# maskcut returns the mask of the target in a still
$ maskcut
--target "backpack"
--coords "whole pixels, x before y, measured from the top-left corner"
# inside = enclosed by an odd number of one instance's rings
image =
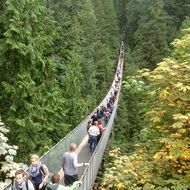
[[[40,168],[40,172],[41,172],[44,177],[45,175],[45,174],[43,166],[45,164],[41,164]]]
[[[28,180],[27,178],[25,182],[26,186],[26,190],[28,190]],[[11,183],[12,187],[12,190],[13,190],[14,178]]]
[[[34,186],[37,186],[42,182],[44,175],[45,177],[45,173],[43,168],[43,164],[42,164],[37,171],[36,176],[35,177],[31,177],[31,180]]]

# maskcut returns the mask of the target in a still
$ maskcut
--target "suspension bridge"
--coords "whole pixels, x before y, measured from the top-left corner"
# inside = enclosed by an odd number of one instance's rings
[[[106,147],[113,127],[115,118],[117,113],[118,103],[120,94],[122,79],[123,68],[124,58],[124,51],[123,40],[120,46],[120,51],[118,59],[116,71],[114,79],[110,88],[107,94],[102,101],[98,106],[99,107],[107,104],[111,96],[114,92],[114,89],[117,84],[118,90],[116,98],[113,106],[113,110],[111,114],[110,118],[105,126],[106,130],[104,131],[100,140],[96,147],[95,151],[91,154],[88,143],[87,124],[95,110],[90,114],[76,127],[60,141],[41,157],[40,160],[43,164],[46,164],[50,172],[50,176],[55,173],[59,173],[61,177],[61,184],[63,184],[63,176],[64,176],[61,164],[62,162],[62,157],[64,152],[68,151],[69,145],[74,142],[78,147],[76,151],[78,155],[78,163],[84,162],[88,162],[89,166],[79,168],[78,171],[79,180],[83,183],[78,187],[78,190],[90,190],[93,188],[104,153]],[[10,189],[10,185],[4,189]],[[120,78],[118,81],[118,73]]]

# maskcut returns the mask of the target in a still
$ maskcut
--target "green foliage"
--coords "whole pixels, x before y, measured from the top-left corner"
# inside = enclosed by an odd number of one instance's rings
[[[0,104],[2,108],[1,113],[10,129],[9,138],[13,144],[17,144],[20,148],[18,151],[18,159],[25,161],[27,160],[27,155],[32,152],[42,153],[47,150],[39,147],[51,147],[54,140],[57,141],[57,138],[52,141],[50,132],[55,131],[58,137],[60,137],[57,132],[63,132],[64,118],[65,113],[64,108],[64,100],[61,93],[55,83],[55,76],[56,66],[53,62],[50,56],[52,51],[52,46],[55,40],[57,39],[58,29],[52,16],[52,12],[48,9],[43,1],[19,1],[15,2],[11,0],[7,0],[4,5],[4,10],[0,21],[2,26],[3,26],[0,44],[1,48],[1,64],[0,69],[1,79],[1,89]]]
[[[138,22],[140,18],[141,15],[143,15],[141,7],[142,7],[142,4],[138,1],[134,0],[134,1],[131,0],[130,2],[129,0],[126,6],[126,11],[125,11],[127,16],[125,17],[127,17],[126,28],[126,35],[127,33],[126,37],[127,45],[132,48],[135,46],[135,39],[134,34],[135,32],[138,28]]]
[[[97,19],[97,30],[96,32],[98,33],[96,46],[95,47],[95,54],[94,59],[97,65],[96,78],[98,82],[97,85],[97,89],[98,99],[102,98],[107,90],[107,89],[111,83],[114,69],[115,61],[117,59],[118,53],[119,43],[118,45],[119,39],[119,32],[118,25],[116,13],[114,9],[113,1],[109,0],[102,1],[100,0],[94,0],[93,5],[95,10],[95,14]]]
[[[154,1],[150,0],[144,0],[140,1],[134,0],[129,0],[126,6],[126,15],[127,19],[126,26],[126,37],[127,43],[131,49],[131,52],[134,57],[134,61],[139,68],[146,67],[151,69],[155,68],[157,63],[161,61],[163,57],[168,55],[170,53],[169,50],[170,44],[177,35],[180,27],[182,23],[189,14],[189,6],[188,1],[184,1],[174,0],[176,1],[158,0]]]
[[[78,112],[75,113],[76,109],[82,106],[84,109],[80,111],[80,117],[72,118],[72,124],[79,124],[81,116],[86,115],[96,104],[100,97],[102,98],[107,90],[107,88],[112,79],[113,69],[112,69],[116,58],[115,53],[118,48],[118,35],[119,37],[115,11],[112,2],[108,1],[94,1],[87,0],[83,1],[48,1],[50,5],[54,10],[54,15],[61,28],[61,37],[56,48],[63,51],[56,51],[56,58],[58,61],[58,80],[61,87],[66,88],[63,93],[69,109],[72,116],[78,115]],[[64,93],[70,91],[70,85],[64,85],[65,77],[68,77],[70,70],[75,71],[74,72],[73,79],[69,76],[72,81],[76,81],[79,89],[74,96],[77,100],[73,99],[72,103],[69,105],[70,100],[68,95]],[[73,59],[77,62],[76,67],[73,63]],[[82,101],[78,101],[79,98]],[[113,30],[113,26],[115,26]]]
[[[171,25],[173,25],[178,29],[180,28],[183,21],[185,20],[186,16],[190,16],[190,13],[189,0],[182,0],[184,1],[178,0],[164,0],[165,5],[165,9],[166,9],[168,13],[171,18]]]
[[[126,19],[125,9],[126,5],[128,1],[129,0],[114,0],[113,3],[114,1],[115,10],[116,8],[117,15],[119,22],[120,33],[122,34],[125,30],[126,21],[127,17]]]
[[[0,29],[0,104],[1,108],[0,112],[5,122],[10,128],[9,138],[10,142],[19,146],[17,160],[26,162],[30,153],[37,153],[41,155],[55,143],[62,138],[80,122],[82,118],[92,110],[99,100],[100,97],[103,97],[113,77],[113,67],[117,56],[115,53],[118,48],[118,30],[116,14],[113,4],[110,0],[103,2],[102,6],[96,7],[93,1],[87,0],[83,1],[67,0],[63,1],[43,0],[21,1],[6,0],[1,4]],[[101,11],[105,19],[98,16]]]
[[[142,17],[138,22],[138,28],[135,33],[135,38],[136,46],[135,48],[137,52],[136,51],[136,56],[140,56],[142,61],[141,65],[145,64],[144,65],[144,66],[150,68],[154,68],[156,63],[160,61],[161,61],[162,57],[167,54],[167,21],[167,16],[164,10],[163,9],[163,3],[160,1],[155,3],[149,7],[147,5],[146,16]]]
[[[94,54],[95,29],[96,19],[93,9],[91,1],[87,0],[82,2],[80,1],[49,1],[50,6],[54,9],[54,15],[60,27],[60,37],[59,41],[55,45],[55,57],[58,69],[57,76],[58,83],[61,88],[63,92],[63,95],[66,101],[66,105],[65,105],[68,110],[68,116],[65,121],[74,128],[89,111],[94,106],[96,101],[96,97],[93,92],[96,88],[96,78],[95,80],[96,68],[95,63],[93,58]]]
[[[71,59],[69,63],[66,67],[66,72],[65,76],[62,77],[62,81],[60,81],[64,84],[64,88],[65,90],[63,96],[65,97],[66,101],[66,106],[68,109],[68,113],[69,113],[66,119],[66,122],[75,126],[77,122],[81,121],[82,117],[83,119],[83,114],[87,112],[86,109],[86,103],[82,96],[81,89],[82,91],[82,85],[81,81],[83,81],[83,78],[81,74],[80,59],[80,55],[78,60],[78,54],[73,54],[72,61]]]
[[[142,128],[141,124],[142,118],[142,110],[141,112],[142,107],[141,104],[140,104],[145,93],[144,83],[145,82],[137,80],[135,77],[129,76],[123,79],[125,80],[123,83],[121,99],[119,105],[118,116],[116,120],[116,126],[114,130],[114,140],[113,144],[121,145],[120,144],[124,142],[125,142],[126,146],[127,147],[123,149],[127,152],[129,152],[133,150],[133,144],[136,140],[137,142],[139,132]]]
[[[190,17],[186,17],[186,18],[183,22],[181,28],[181,30],[185,29],[190,27]]]
[[[133,51],[135,51],[135,61],[138,65],[150,68],[154,68],[157,62],[161,61],[162,57],[167,54],[168,40],[167,35],[168,37],[168,26],[169,18],[163,7],[164,5],[162,1],[143,1],[137,2],[137,6],[134,5],[135,2],[131,1],[128,8],[129,9],[131,8],[136,9],[135,12],[129,12],[133,15],[129,15],[129,21],[127,26],[129,29],[129,37],[131,35],[133,39],[129,38],[130,42],[133,40],[132,44],[134,47]],[[136,16],[136,18],[133,17]]]
[[[174,189],[185,190],[189,189],[190,184],[189,179],[190,172],[189,163],[190,156],[189,151],[189,130],[190,108],[189,104],[190,84],[189,49],[190,43],[189,39],[190,35],[190,29],[186,29],[184,37],[180,40],[175,40],[173,43],[174,49],[173,56],[166,59],[153,71],[147,71],[147,69],[140,71],[141,77],[146,78],[147,86],[147,94],[143,96],[144,104],[143,102],[144,120],[141,124],[143,128],[141,131],[140,136],[141,141],[137,144],[135,144],[136,149],[135,152],[128,156],[124,156],[121,151],[117,149],[111,150],[108,158],[111,160],[107,167],[103,182],[103,184],[107,185],[112,189],[127,189],[131,190],[136,189],[142,190],[149,189]],[[126,83],[129,90],[128,83]]]

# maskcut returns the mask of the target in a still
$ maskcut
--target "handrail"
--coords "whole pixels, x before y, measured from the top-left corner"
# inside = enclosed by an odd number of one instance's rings
[[[89,167],[86,168],[80,180],[83,183],[79,186],[78,190],[88,190],[92,189],[99,169],[106,146],[111,132],[114,124],[114,118],[115,118],[118,105],[119,97],[121,88],[121,84],[122,80],[121,80],[120,79],[118,94],[117,92],[117,97],[114,104],[114,108],[111,117],[108,122],[106,126],[106,130],[103,134],[92,156],[89,163],[90,163]],[[122,79],[123,63],[123,55],[120,54],[120,59],[119,60],[117,70],[118,68],[121,72],[121,79]],[[115,76],[115,79],[117,79],[117,76]],[[114,85],[114,82],[113,83]]]

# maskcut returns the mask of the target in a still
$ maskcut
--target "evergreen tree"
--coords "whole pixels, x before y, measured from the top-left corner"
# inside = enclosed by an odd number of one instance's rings
[[[12,143],[17,145],[21,148],[18,151],[18,158],[25,160],[29,152],[42,152],[46,150],[52,145],[51,134],[52,131],[59,132],[63,131],[64,121],[64,101],[59,90],[57,88],[55,84],[55,65],[51,59],[52,45],[57,35],[57,27],[51,12],[46,6],[43,0],[24,1],[18,0],[19,1],[7,0],[3,5],[3,9],[0,21],[1,31],[0,52],[1,56],[0,73],[1,77],[0,81],[1,89],[0,99],[1,113],[5,121],[8,125],[10,129],[9,138]]]
[[[126,13],[125,13],[127,18],[126,27],[126,42],[129,47],[133,49],[136,44],[135,43],[135,38],[134,34],[138,28],[138,22],[143,14],[142,4],[137,0],[129,0],[129,1],[126,6]]]
[[[95,13],[93,6],[92,1],[88,0],[86,0],[82,2],[83,8],[79,14],[80,16],[80,22],[82,26],[83,30],[83,39],[80,45],[82,55],[81,66],[82,67],[83,83],[81,92],[84,99],[88,108],[88,113],[96,106],[97,94],[93,92],[97,91],[96,90],[97,81],[96,79],[97,67],[96,63],[94,59],[96,53],[95,50],[96,45],[97,41],[97,36],[96,23],[97,21]]]
[[[183,22],[182,24],[181,31],[184,31],[182,30],[190,27],[190,17],[186,17],[186,18]]]
[[[135,42],[136,46],[135,47],[137,59],[137,61],[139,56],[139,64],[149,68],[155,68],[157,62],[161,61],[162,57],[167,54],[167,15],[164,10],[163,7],[163,2],[159,0],[160,1],[146,1],[145,8],[145,12],[143,16],[138,22],[138,28],[134,34],[135,38]]]
[[[115,53],[111,53],[111,51],[116,51],[115,47],[118,42],[114,36],[118,36],[118,29],[116,19],[116,15],[114,11],[113,3],[105,2],[93,2],[89,0],[83,1],[55,1],[49,1],[50,6],[55,10],[55,16],[61,27],[61,38],[58,44],[62,51],[55,54],[58,56],[60,72],[58,78],[63,78],[61,86],[64,86],[64,78],[67,73],[67,68],[75,70],[75,65],[71,63],[72,67],[70,66],[70,60],[73,60],[72,55],[75,55],[75,61],[77,59],[77,70],[74,75],[79,82],[77,88],[81,89],[80,93],[77,93],[77,96],[82,96],[78,99],[83,100],[83,104],[80,100],[79,102],[73,99],[73,105],[79,103],[80,105],[76,105],[77,109],[72,109],[71,105],[71,111],[76,110],[82,105],[84,109],[80,111],[82,115],[86,114],[89,109],[95,104],[97,100],[105,94],[108,84],[112,79],[113,58],[115,63]],[[108,13],[104,13],[106,9],[110,9]],[[80,113],[74,113],[70,115],[80,115]],[[77,119],[75,124],[79,122],[80,118]],[[70,86],[66,85],[69,90],[70,90]],[[69,97],[64,97],[69,100]],[[110,68],[109,64],[112,65]]]
[[[114,1],[114,6],[116,10],[117,15],[119,22],[119,27],[121,35],[123,33],[124,33],[126,25],[127,18],[126,17],[125,11],[126,5],[128,2],[128,0],[114,0],[113,3]]]
[[[96,19],[94,14],[92,5],[91,1],[88,0],[84,1],[49,1],[49,6],[55,10],[54,14],[57,21],[59,23],[61,36],[55,47],[57,49],[55,53],[55,58],[57,63],[58,71],[57,76],[58,82],[63,92],[63,95],[66,100],[66,106],[68,109],[68,115],[66,121],[67,123],[72,125],[72,128],[81,121],[81,119],[93,108],[91,107],[95,105],[96,99],[94,92],[96,88],[96,82],[95,78],[96,68],[95,63],[93,57],[94,53],[95,25]]]
[[[174,26],[179,30],[183,21],[185,20],[186,16],[190,16],[190,9],[189,2],[190,4],[189,0],[182,0],[184,1],[178,0],[163,0],[165,5],[164,4],[165,9],[171,18],[171,22],[170,24]]]
[[[118,24],[116,18],[117,18],[115,9],[114,8],[113,1],[109,0],[102,1],[100,0],[95,0],[93,3],[97,20],[97,24],[98,42],[95,48],[95,61],[97,65],[97,73],[96,77],[98,82],[97,87],[98,90],[100,89],[101,90],[97,91],[100,96],[98,97],[104,97],[101,95],[106,93],[105,92],[109,86],[112,80],[113,72],[114,65],[118,55],[119,41]]]

